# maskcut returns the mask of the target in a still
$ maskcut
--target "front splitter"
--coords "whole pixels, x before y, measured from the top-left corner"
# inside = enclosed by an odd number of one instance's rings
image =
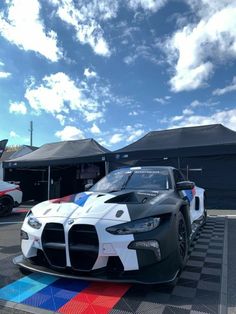
[[[57,271],[53,269],[47,268],[43,266],[32,264],[22,255],[20,255],[14,258],[13,259],[13,263],[19,267],[23,269],[27,270],[31,272],[36,272],[48,275],[64,278],[81,280],[94,281],[103,282],[126,283],[152,284],[164,284],[173,282],[176,278],[179,272],[178,270],[171,278],[167,278],[166,280],[161,279],[163,280],[152,281],[153,277],[150,281],[145,279],[146,280],[141,280],[134,278],[130,278],[127,276],[125,276],[121,278],[112,278],[105,275],[93,275],[89,276],[77,274],[72,274],[64,272]]]

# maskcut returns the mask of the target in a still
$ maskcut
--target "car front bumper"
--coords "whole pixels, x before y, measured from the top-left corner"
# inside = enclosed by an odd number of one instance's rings
[[[154,264],[150,267],[143,267],[142,269],[133,271],[110,271],[105,267],[98,270],[94,270],[89,272],[84,272],[74,271],[69,268],[61,270],[36,264],[31,262],[30,260],[21,255],[18,256],[13,259],[14,264],[21,268],[30,272],[37,272],[49,275],[72,279],[77,279],[93,281],[116,282],[136,283],[147,284],[157,284],[170,283],[175,280],[180,270],[176,270],[177,267],[176,262],[176,256],[174,252],[169,258],[158,263]]]

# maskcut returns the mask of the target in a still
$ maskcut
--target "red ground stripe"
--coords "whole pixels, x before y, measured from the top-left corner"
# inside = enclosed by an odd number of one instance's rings
[[[127,292],[131,285],[123,284],[101,283],[92,283],[90,286],[78,294],[62,307],[58,311],[59,313],[72,314],[106,314],[110,312],[110,311],[126,292]]]
[[[13,208],[12,212],[15,213],[27,213],[29,210],[30,209],[24,208]]]

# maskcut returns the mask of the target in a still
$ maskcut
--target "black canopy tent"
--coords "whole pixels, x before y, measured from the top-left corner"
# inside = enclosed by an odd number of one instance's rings
[[[0,159],[4,151],[8,141],[7,139],[3,139],[5,140],[1,140],[0,143]]]
[[[71,174],[70,167],[80,164],[99,163],[97,164],[103,163],[105,171],[106,173],[106,166],[105,153],[109,152],[108,150],[92,139],[84,139],[80,140],[66,141],[46,144],[41,147],[37,150],[31,153],[21,157],[6,161],[3,164],[5,171],[8,169],[12,171],[15,169],[23,170],[40,171],[45,174],[45,170],[47,170],[47,192],[48,198],[50,197],[51,177],[52,170],[58,168],[62,173],[64,169]],[[8,171],[6,174],[8,181],[10,175]]]
[[[159,131],[154,131],[150,132],[137,141],[123,148],[107,154],[107,159],[110,163],[110,167],[115,168],[120,165],[170,165],[180,169],[192,180],[196,181],[196,184],[205,188],[208,200],[207,204],[209,208],[236,208],[236,181],[234,177],[236,173],[236,133],[220,124],[209,125],[194,127],[188,127]]]

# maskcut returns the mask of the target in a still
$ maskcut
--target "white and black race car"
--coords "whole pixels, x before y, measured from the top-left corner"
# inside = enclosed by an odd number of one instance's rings
[[[22,246],[23,255],[19,256],[13,261],[22,268],[65,277],[95,280],[149,283],[157,283],[172,282],[186,263],[189,245],[196,231],[206,221],[206,211],[204,207],[204,189],[196,187],[193,182],[185,181],[181,174],[177,169],[170,167],[135,167],[116,170],[110,173],[94,185],[89,191],[54,200],[43,202],[33,207],[26,217],[21,230]]]

